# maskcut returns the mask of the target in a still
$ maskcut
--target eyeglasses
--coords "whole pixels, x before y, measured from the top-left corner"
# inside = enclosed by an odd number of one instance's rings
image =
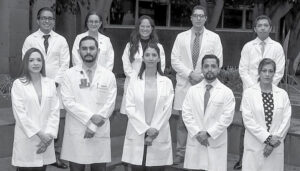
[[[101,22],[97,20],[90,20],[89,19],[88,24],[99,24]]]
[[[42,21],[47,21],[45,20],[53,21],[56,19],[52,17],[40,17],[39,19]]]
[[[194,18],[197,18],[198,20],[198,18],[202,19],[206,17],[206,15],[202,14],[192,14],[193,19]]]

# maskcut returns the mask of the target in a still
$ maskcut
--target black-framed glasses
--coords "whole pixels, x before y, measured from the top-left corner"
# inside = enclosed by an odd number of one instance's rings
[[[206,15],[202,14],[192,14],[193,19],[194,18],[197,18],[198,20],[198,18],[202,19],[206,17]]]
[[[50,21],[54,21],[56,19],[52,17],[40,17],[39,19],[42,21],[46,21],[46,20]]]

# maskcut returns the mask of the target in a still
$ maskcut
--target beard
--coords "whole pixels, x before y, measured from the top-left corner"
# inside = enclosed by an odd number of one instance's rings
[[[87,56],[86,54],[83,58],[83,62],[91,63],[95,61],[96,57],[93,56],[89,54]]]
[[[204,78],[209,81],[215,80],[217,77],[217,75],[212,72],[208,72],[204,74]]]

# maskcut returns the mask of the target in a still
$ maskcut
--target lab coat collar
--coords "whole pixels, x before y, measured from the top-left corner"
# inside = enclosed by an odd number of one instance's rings
[[[38,30],[33,34],[35,37],[39,37],[43,38],[43,35],[45,35],[40,29]],[[52,29],[49,34],[51,39],[51,37],[55,37],[59,34],[55,33]]]
[[[269,37],[265,39],[264,42],[267,44],[272,44],[273,42],[271,38]],[[263,41],[262,40],[257,37],[256,40],[255,38],[253,43],[255,44],[259,44]]]
[[[217,79],[211,83],[208,83],[204,78],[203,81],[202,81],[198,84],[196,86],[197,88],[201,88],[205,89],[207,84],[211,84],[213,86],[212,89],[216,88],[217,89],[221,88],[220,87],[220,81]]]
[[[280,91],[280,87],[279,89],[276,85],[272,84],[272,93],[279,93]],[[261,92],[260,84],[258,83],[254,85],[253,88],[258,91]]]
[[[98,43],[100,39],[104,39],[106,37],[104,35],[98,32]],[[89,36],[88,31],[87,31],[83,33],[83,37],[88,36],[88,34]]]

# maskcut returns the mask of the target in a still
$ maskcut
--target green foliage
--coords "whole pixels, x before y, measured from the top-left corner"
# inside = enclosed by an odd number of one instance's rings
[[[14,79],[13,79],[7,74],[0,74],[0,95],[5,95],[10,94],[11,89]]]
[[[236,67],[226,67],[225,69],[221,69],[219,74],[218,78],[221,82],[227,86],[235,93],[240,93],[241,95],[243,88],[242,81],[239,75],[238,68]]]

